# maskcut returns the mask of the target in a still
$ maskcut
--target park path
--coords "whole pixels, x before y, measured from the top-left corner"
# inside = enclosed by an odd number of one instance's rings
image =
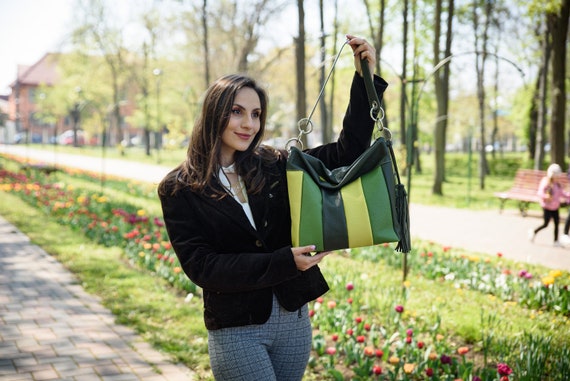
[[[95,297],[85,292],[78,280],[56,260],[39,247],[31,243],[29,238],[0,216],[0,381],[29,381],[52,380],[81,381],[189,381],[193,379],[190,369],[169,362],[167,357],[155,350],[131,329],[115,323],[115,316]]]

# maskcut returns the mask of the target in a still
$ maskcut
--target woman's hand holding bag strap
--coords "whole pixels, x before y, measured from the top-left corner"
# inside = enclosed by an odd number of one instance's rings
[[[394,153],[392,148],[390,131],[383,127],[381,120],[384,116],[372,79],[367,60],[363,59],[360,65],[370,106],[370,116],[376,123],[381,136],[350,165],[332,169],[327,168],[319,159],[305,153],[295,146],[289,147],[289,156],[287,164],[287,172],[289,199],[291,208],[291,230],[293,246],[316,245],[316,251],[326,251],[375,245],[390,242],[398,242],[396,250],[407,253],[411,250],[407,196],[405,189],[400,179]],[[301,134],[310,132],[306,132],[300,129]],[[300,137],[292,140],[300,141]]]

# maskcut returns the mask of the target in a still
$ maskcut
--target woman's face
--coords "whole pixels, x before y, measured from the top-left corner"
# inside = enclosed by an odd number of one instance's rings
[[[228,166],[234,162],[234,155],[236,151],[245,151],[251,144],[260,129],[261,103],[258,95],[254,89],[248,87],[244,87],[237,92],[231,111],[228,124],[222,135],[221,156],[220,161],[222,166]]]

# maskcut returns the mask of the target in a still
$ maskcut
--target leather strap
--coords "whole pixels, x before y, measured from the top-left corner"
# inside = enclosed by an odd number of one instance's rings
[[[366,59],[361,59],[361,68],[367,94],[369,102],[371,109],[371,117],[376,121],[378,117],[381,107],[380,101],[374,86],[372,76]]]

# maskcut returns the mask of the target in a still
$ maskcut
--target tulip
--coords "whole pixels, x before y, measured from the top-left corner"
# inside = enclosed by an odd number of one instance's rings
[[[507,376],[511,374],[512,372],[511,368],[506,364],[502,363],[498,363],[500,364],[497,364],[497,370],[500,376]]]
[[[372,369],[373,374],[377,375],[381,375],[383,371],[381,367],[377,365],[374,365]]]

